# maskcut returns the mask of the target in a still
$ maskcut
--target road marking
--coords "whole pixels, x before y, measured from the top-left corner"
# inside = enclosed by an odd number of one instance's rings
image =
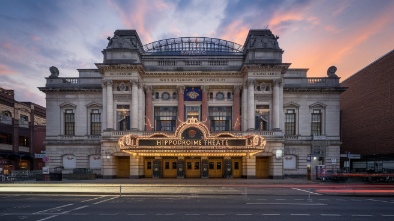
[[[251,215],[253,214],[237,214],[235,215],[244,216]]]
[[[285,201],[287,199],[276,199],[274,200],[281,201]]]
[[[291,214],[289,215],[296,216],[310,216],[310,214]]]
[[[126,215],[135,216],[142,216],[147,214],[128,214]]]
[[[264,216],[279,216],[281,214],[261,214]]]
[[[70,210],[71,211],[79,210],[90,206],[86,205],[84,206],[78,207],[74,209]],[[68,210],[68,212],[69,212],[69,211]]]
[[[296,188],[292,188],[292,189],[300,191],[305,192],[316,195],[323,195],[321,194],[309,191]]]
[[[187,216],[199,216],[201,214],[184,214]]]
[[[101,196],[96,198],[95,198],[82,201],[79,202],[87,202],[91,201],[105,197],[106,196]]]
[[[302,201],[306,199],[293,199],[297,201]]]
[[[266,199],[256,199],[259,200],[268,200]]]
[[[72,204],[69,204],[61,206],[48,209],[40,211],[33,213],[31,214],[36,214],[45,213],[46,211],[55,210],[53,209],[58,209],[69,206],[74,205]]]
[[[380,202],[389,203],[393,203],[391,202],[382,200],[368,199],[367,200],[367,201]]]
[[[330,199],[317,199],[320,201],[328,201]]]
[[[342,216],[339,214],[319,214],[322,216]]]
[[[109,216],[113,216],[118,215],[118,213],[110,214],[101,213],[98,215]]]
[[[54,215],[52,216],[38,220],[36,221],[42,221],[50,219],[58,216],[59,215]]]
[[[355,214],[351,216],[358,217],[370,217],[373,215],[363,214]]]
[[[207,214],[210,216],[224,216],[226,214]]]
[[[103,200],[92,204],[96,204],[94,205],[98,204],[112,200],[117,198],[119,197],[114,197],[109,199]]]
[[[248,205],[301,205],[316,206],[323,206],[328,204],[316,203],[245,203]]]

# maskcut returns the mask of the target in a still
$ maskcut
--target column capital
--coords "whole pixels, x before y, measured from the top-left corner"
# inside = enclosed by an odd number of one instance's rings
[[[149,93],[150,93],[154,90],[153,89],[152,85],[145,85],[144,87],[146,92]]]
[[[277,80],[273,80],[273,85],[276,86],[280,86],[282,83],[282,79],[275,79]]]
[[[108,86],[112,86],[113,85],[113,81],[110,79],[105,79],[101,82],[105,85]]]
[[[139,83],[138,79],[131,79],[130,82],[132,85],[132,86],[136,85],[137,87]]]
[[[242,85],[234,85],[234,92],[240,92],[241,88],[242,90]]]
[[[245,81],[246,86],[248,86],[253,85],[253,87],[256,82],[256,80],[254,79],[249,79]]]
[[[201,86],[202,91],[204,92],[208,92],[209,90],[209,86],[207,85],[203,85],[205,86]]]
[[[179,92],[179,94],[184,94],[185,86],[181,85],[180,87],[178,84],[177,89]]]

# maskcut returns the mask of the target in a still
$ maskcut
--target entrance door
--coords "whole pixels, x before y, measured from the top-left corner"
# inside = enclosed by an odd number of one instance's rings
[[[223,160],[221,159],[209,159],[208,162],[208,172],[209,178],[222,178],[223,176]]]
[[[155,159],[151,158],[145,158],[144,169],[145,178],[152,178],[153,172],[152,174],[153,166],[153,160]]]
[[[166,178],[176,178],[177,176],[177,159],[163,159],[163,167],[162,165],[163,171],[163,177]]]
[[[269,176],[269,158],[256,158],[256,178],[268,178]]]
[[[232,164],[233,178],[240,178],[242,175],[242,159],[240,158],[236,158],[232,159]]]
[[[200,178],[200,168],[201,162],[200,164],[200,159],[186,159],[186,170],[185,177],[188,178]]]
[[[118,157],[117,173],[117,177],[120,178],[129,178],[130,174],[130,157]]]

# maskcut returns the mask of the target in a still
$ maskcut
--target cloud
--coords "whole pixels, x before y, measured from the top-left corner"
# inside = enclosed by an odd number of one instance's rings
[[[0,75],[13,75],[17,73],[6,65],[2,64],[0,64]]]

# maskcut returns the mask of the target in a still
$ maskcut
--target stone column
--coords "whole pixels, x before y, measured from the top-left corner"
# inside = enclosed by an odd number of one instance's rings
[[[106,119],[107,114],[107,110],[104,109],[107,107],[107,85],[106,80],[103,80],[102,83],[102,99],[103,108],[101,116],[102,116],[102,128],[100,129],[105,130],[107,127],[107,117]]]
[[[247,85],[245,82],[243,86],[242,99],[242,131],[246,131],[248,127],[247,126],[247,119],[248,114],[247,109]]]
[[[185,121],[184,116],[184,93],[185,87],[183,86],[178,86],[178,112],[177,125]]]
[[[113,86],[112,88],[113,83],[112,80],[108,80],[106,81],[107,85],[107,129],[114,129],[114,123],[113,116],[114,118],[114,113],[113,108],[114,110],[113,103]]]
[[[138,82],[137,78],[129,81],[132,83],[132,95],[131,110],[131,114],[130,112],[131,118],[131,130],[137,130],[138,128]]]
[[[145,120],[145,130],[148,131],[152,131],[153,127],[153,116],[152,114],[153,110],[152,103],[152,87],[150,84],[149,86],[145,86],[145,92],[146,90],[145,97],[145,101],[146,107],[145,105],[146,110],[145,111],[146,115]]]
[[[255,110],[254,93],[254,88],[255,80],[248,80],[247,85],[248,83],[248,130],[254,130],[255,128]]]
[[[209,128],[208,110],[208,98],[209,86],[202,86],[202,116],[201,121]]]
[[[145,107],[144,102],[144,93],[142,85],[142,83],[140,83],[138,87],[138,121],[138,130],[140,131],[144,130],[144,111]]]
[[[273,91],[273,130],[276,131],[280,130],[280,125],[279,111],[280,113],[279,106],[280,102],[279,101],[280,94],[279,89],[281,81],[279,80],[274,80],[273,82],[274,86]]]
[[[241,86],[239,85],[235,85],[234,87],[234,91],[233,108],[234,108],[233,113],[233,130],[236,131],[240,131],[241,126],[240,111],[240,94]]]

